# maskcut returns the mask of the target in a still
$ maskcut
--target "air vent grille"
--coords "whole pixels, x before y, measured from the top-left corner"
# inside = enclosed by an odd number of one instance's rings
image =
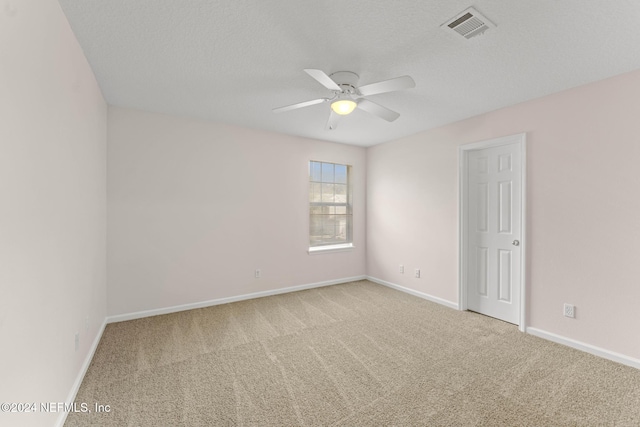
[[[468,39],[482,34],[487,30],[491,28],[495,28],[495,25],[485,17],[481,15],[478,11],[473,8],[469,8],[457,15],[453,18],[441,25],[441,28],[448,30],[452,30]]]

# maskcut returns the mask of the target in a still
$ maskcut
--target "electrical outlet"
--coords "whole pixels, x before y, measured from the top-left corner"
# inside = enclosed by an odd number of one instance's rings
[[[564,306],[564,316],[567,317],[571,318],[575,318],[575,306],[571,304],[565,303]]]
[[[79,342],[80,338],[79,336],[79,332],[76,332],[75,335],[75,351],[78,351],[79,347]]]
[[[415,276],[416,278],[420,278],[420,269],[415,269]]]
[[[87,316],[85,317],[84,326],[84,332],[87,332],[89,327],[89,316]]]
[[[399,267],[399,273],[404,274],[404,267],[405,266],[401,265]]]
[[[261,276],[261,271],[260,269],[256,269],[255,272],[255,278],[260,278]]]

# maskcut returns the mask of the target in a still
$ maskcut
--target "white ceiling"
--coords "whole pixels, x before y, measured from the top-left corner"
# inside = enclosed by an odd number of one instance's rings
[[[551,93],[640,68],[640,0],[624,0],[352,0],[59,0],[98,80],[108,104],[198,118],[348,144],[370,146]],[[348,70],[359,74],[361,85],[404,75],[413,76],[417,88],[369,97],[402,115],[392,124],[358,110],[341,120],[337,130],[325,130],[330,106],[326,103],[280,114],[271,113],[272,108],[332,95],[302,70],[313,67],[329,73]],[[484,35],[468,40],[457,34],[440,29],[441,24],[472,5],[498,26]]]

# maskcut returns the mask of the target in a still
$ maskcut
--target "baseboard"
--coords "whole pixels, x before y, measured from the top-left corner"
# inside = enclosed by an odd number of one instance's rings
[[[639,369],[640,369],[640,360],[588,344],[535,328],[527,327],[526,332],[532,335],[588,353],[616,362]]]
[[[65,402],[69,404],[74,402],[78,391],[82,383],[82,382],[95,353],[104,331],[108,320],[105,318],[96,336],[79,372]],[[63,427],[64,424],[68,415],[68,411],[61,411],[57,420],[55,426],[59,427]]]
[[[365,280],[367,277],[363,275],[348,278],[344,278],[308,284],[270,290],[235,296],[198,302],[156,309],[142,311],[124,314],[109,316],[107,318],[107,323],[112,323],[171,313],[201,308],[252,299],[292,292],[321,287],[356,281],[361,280]]]
[[[392,288],[436,303],[458,310],[459,308],[458,304],[451,302],[447,300],[405,287],[370,276],[366,276],[366,279],[372,282]]]

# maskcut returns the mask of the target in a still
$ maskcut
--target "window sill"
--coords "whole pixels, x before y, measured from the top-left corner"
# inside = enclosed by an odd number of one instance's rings
[[[345,252],[350,251],[356,247],[351,243],[347,244],[329,245],[325,246],[311,247],[308,250],[309,255],[313,255],[317,254],[328,253]]]

